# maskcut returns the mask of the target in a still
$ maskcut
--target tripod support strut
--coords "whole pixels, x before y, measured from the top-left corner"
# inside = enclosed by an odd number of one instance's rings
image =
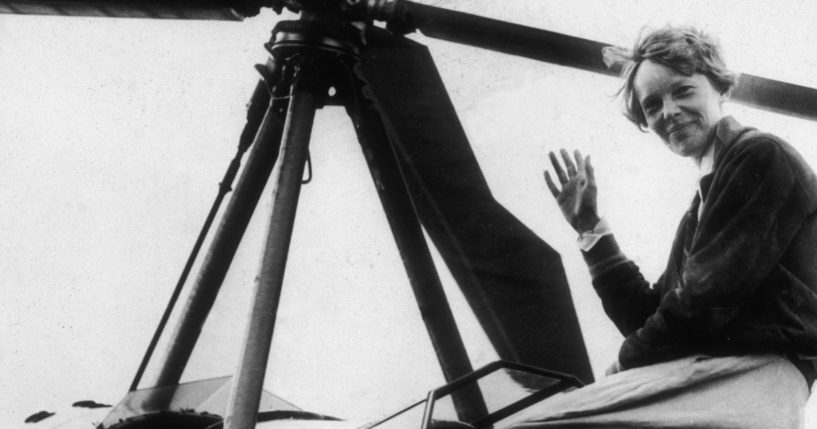
[[[295,73],[279,156],[273,171],[273,205],[260,272],[257,280],[240,360],[233,382],[224,427],[228,429],[254,428],[263,389],[264,379],[283,282],[284,274],[305,164],[307,159],[308,146],[317,106],[316,96],[308,84],[302,85],[303,81],[312,78],[301,73],[313,74],[312,65],[298,67]]]
[[[254,141],[253,149],[185,307],[160,370],[156,385],[162,386],[178,384],[205,321],[270,174],[273,179],[273,204],[260,271],[256,283],[242,348],[227,406],[224,422],[227,429],[252,429],[255,425],[267,367],[297,206],[316,110],[326,104],[343,104],[352,120],[423,318],[446,380],[450,382],[473,370],[424,237],[422,227],[385,124],[388,120],[367,95],[366,82],[356,69],[364,42],[360,28],[337,27],[303,18],[298,21],[286,21],[278,24],[267,47],[273,58],[261,71],[272,98]],[[464,421],[474,421],[486,413],[486,405],[476,386],[452,394],[458,417]],[[335,88],[336,95],[330,97],[329,88]],[[155,398],[159,403],[170,398]]]
[[[421,314],[439,361],[445,379],[450,382],[473,371],[469,358],[445,293],[404,178],[404,174],[396,158],[396,154],[390,142],[383,117],[366,94],[367,90],[365,81],[357,77],[355,70],[349,69],[346,74],[353,80],[347,89],[347,111],[353,122],[383,208],[399,251]],[[487,413],[482,395],[478,389],[466,387],[452,396],[460,421],[473,421]]]
[[[169,345],[161,364],[154,386],[164,386],[178,384],[222,284],[266,184],[273,166],[270,160],[277,158],[284,122],[281,113],[286,110],[287,99],[273,99],[267,108],[254,140],[248,159],[211,243],[186,303],[180,315],[178,325],[169,340]],[[269,66],[278,68],[277,63]]]

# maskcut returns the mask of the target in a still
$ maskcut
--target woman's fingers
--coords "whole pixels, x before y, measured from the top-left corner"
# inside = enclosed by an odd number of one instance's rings
[[[584,160],[579,150],[575,150],[574,152],[574,156],[577,168],[578,173],[581,174],[584,170],[585,169]]]
[[[560,152],[563,160],[567,169],[568,177],[572,178],[576,176],[576,168],[567,150],[561,148]]]
[[[560,191],[551,178],[549,172],[545,170],[544,175],[546,183],[554,198],[558,198]]]
[[[561,166],[554,152],[550,152],[549,157],[553,166],[555,172],[561,184],[564,184],[568,182],[568,178]]]
[[[584,157],[579,150],[574,150],[572,159],[567,149],[560,149],[561,162],[555,152],[549,152],[549,157],[555,173],[562,186],[558,187],[548,171],[544,171],[545,180],[549,189],[554,197],[558,197],[566,185],[575,180],[579,188],[584,188],[588,181],[593,184],[594,178],[594,173],[592,165],[590,163],[590,156]],[[563,161],[564,167],[561,166]]]

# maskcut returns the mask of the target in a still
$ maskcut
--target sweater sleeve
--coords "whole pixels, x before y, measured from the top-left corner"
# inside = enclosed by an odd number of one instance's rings
[[[685,344],[700,344],[716,340],[744,302],[753,295],[783,255],[806,215],[798,182],[788,156],[777,141],[763,137],[746,141],[725,160],[712,185],[685,263],[673,284],[665,286],[666,290],[655,312],[647,318],[643,326],[628,334],[619,354],[619,360],[624,369],[665,360]]]
[[[627,258],[621,251],[613,235],[604,235],[590,250],[583,252],[583,256],[589,267],[595,289],[601,300],[605,312],[614,323],[622,334],[626,336],[643,326],[647,318],[654,313],[659,304],[660,298],[657,288],[651,288],[647,280],[643,276],[636,264]]]

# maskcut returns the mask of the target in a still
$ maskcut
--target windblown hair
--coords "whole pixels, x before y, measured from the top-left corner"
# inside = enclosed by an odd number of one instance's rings
[[[607,67],[620,66],[623,83],[616,95],[623,95],[624,115],[644,132],[648,126],[640,104],[634,92],[634,78],[641,63],[647,60],[663,65],[687,76],[697,73],[705,75],[716,90],[723,94],[728,94],[737,84],[738,75],[727,69],[721,55],[719,46],[713,38],[692,27],[668,27],[642,34],[632,50],[614,47],[605,47],[602,53]]]

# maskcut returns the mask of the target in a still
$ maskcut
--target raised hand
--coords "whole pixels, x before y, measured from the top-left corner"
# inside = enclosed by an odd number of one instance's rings
[[[583,158],[578,150],[574,151],[575,164],[565,149],[561,149],[560,153],[566,169],[563,169],[555,152],[550,152],[549,156],[555,173],[561,185],[561,190],[553,181],[548,171],[543,172],[547,185],[557,202],[564,216],[568,222],[577,232],[582,233],[593,229],[600,219],[597,213],[597,189],[592,165],[590,163],[590,157]]]

